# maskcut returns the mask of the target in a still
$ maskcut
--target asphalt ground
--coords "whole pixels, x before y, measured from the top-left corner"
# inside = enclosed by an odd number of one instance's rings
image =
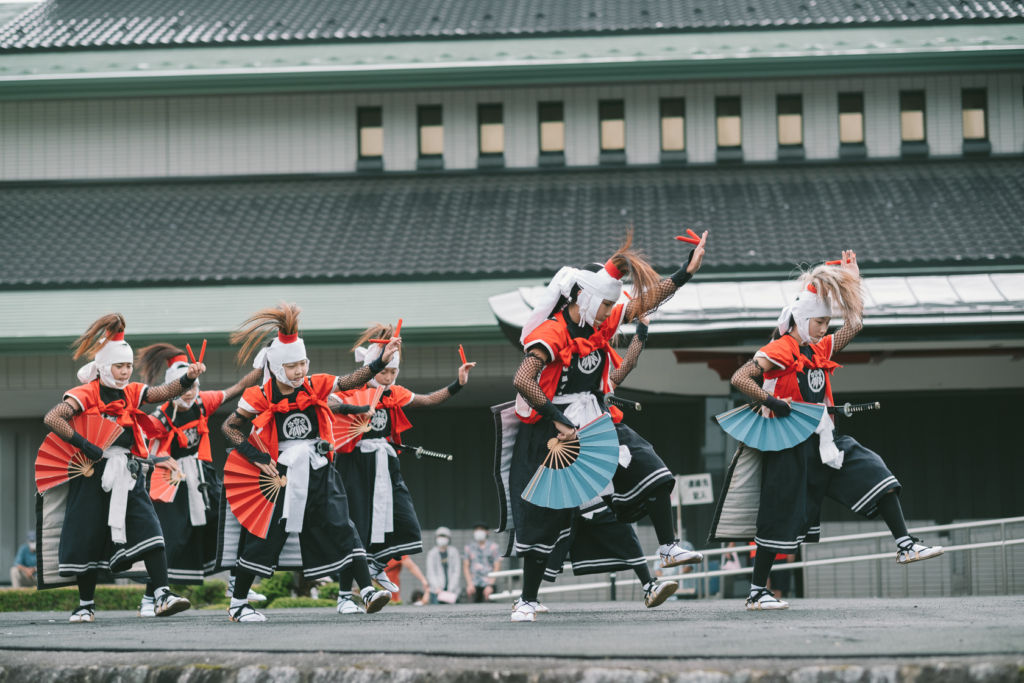
[[[339,615],[332,609],[265,610],[271,621],[260,624],[231,623],[223,610],[193,610],[170,617],[144,620],[128,612],[98,612],[94,624],[69,624],[66,612],[0,613],[0,650],[141,652],[146,651],[261,653],[373,653],[464,657],[543,657],[580,659],[715,659],[811,658],[829,660],[871,657],[925,657],[1016,656],[1024,653],[1024,596],[888,599],[793,600],[789,611],[746,612],[741,601],[671,601],[651,611],[638,602],[594,603],[551,603],[551,613],[538,616],[536,623],[511,623],[507,604],[412,607],[389,607],[375,615]]]

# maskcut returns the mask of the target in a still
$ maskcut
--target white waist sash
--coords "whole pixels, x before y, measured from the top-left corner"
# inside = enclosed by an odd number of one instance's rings
[[[364,453],[375,453],[376,459],[370,543],[383,543],[385,539],[385,533],[394,532],[393,486],[389,470],[389,457],[398,457],[392,445],[384,438],[364,439],[359,442],[359,450]]]
[[[107,462],[101,480],[101,486],[104,491],[111,493],[107,524],[111,529],[112,541],[116,544],[123,544],[127,542],[125,525],[128,495],[136,484],[136,480],[132,478],[127,466],[130,450],[119,446],[111,446],[102,453]]]
[[[279,444],[279,452],[278,463],[288,467],[282,515],[286,522],[286,532],[302,532],[305,509],[308,495],[309,477],[310,470],[317,470],[328,464],[328,458],[316,452],[316,439],[286,441]]]
[[[207,521],[204,501],[199,486],[199,472],[198,468],[202,466],[199,461],[197,453],[177,460],[177,462],[185,477],[189,505],[190,521],[193,526],[205,526]]]

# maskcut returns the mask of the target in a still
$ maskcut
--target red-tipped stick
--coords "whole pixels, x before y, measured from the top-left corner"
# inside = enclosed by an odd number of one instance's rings
[[[467,364],[467,360],[464,351],[463,347],[460,343],[459,350],[459,352],[463,365]]]
[[[840,265],[842,264],[842,260],[836,260],[834,261],[829,261],[824,264],[826,265]]]
[[[189,357],[192,364],[196,364],[196,360],[192,350],[189,344],[186,344],[186,349]]]
[[[385,345],[387,344],[392,340],[388,339],[370,339],[369,338],[368,343],[375,344],[383,344]]]
[[[633,300],[633,298],[628,292],[624,291],[623,292],[623,293],[628,300]]]
[[[394,333],[393,337],[399,337],[400,335],[403,320],[399,318],[398,322],[397,327]]]
[[[699,244],[700,240],[694,238],[682,236],[677,236],[676,239],[680,241],[695,245]]]
[[[690,229],[687,229],[687,233],[690,237],[699,240],[700,239],[698,235]]]
[[[205,351],[207,346],[207,340],[205,339],[204,338],[199,357],[199,363],[202,364],[205,355]]]

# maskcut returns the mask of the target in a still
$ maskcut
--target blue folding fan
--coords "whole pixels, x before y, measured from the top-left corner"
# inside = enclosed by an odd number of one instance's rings
[[[539,506],[554,509],[572,508],[592,499],[605,489],[615,473],[618,464],[619,443],[614,424],[606,412],[577,431],[577,439],[563,442],[554,437],[548,441],[549,453],[522,494],[522,499]]]
[[[794,401],[791,405],[792,410],[789,416],[767,418],[762,416],[759,406],[744,405],[732,410],[716,416],[716,420],[726,433],[746,445],[761,451],[777,451],[792,447],[806,440],[817,428],[826,409],[825,405],[799,402]]]

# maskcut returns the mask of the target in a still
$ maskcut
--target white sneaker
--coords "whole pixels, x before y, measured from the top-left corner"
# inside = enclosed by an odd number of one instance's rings
[[[387,575],[385,570],[383,568],[377,573],[371,575],[371,578],[383,589],[393,594],[400,592],[400,587],[391,581]]]
[[[909,541],[905,541],[899,548],[896,554],[896,561],[900,564],[905,564],[930,559],[942,555],[944,551],[943,547],[939,546],[931,547],[921,544],[918,539],[914,537],[910,537]]]
[[[392,593],[387,590],[375,590],[372,592],[362,596],[366,609],[366,613],[370,614],[378,612],[384,608],[392,599]]]
[[[247,604],[247,603],[234,608],[228,608],[229,619],[233,622],[246,623],[251,623],[266,622],[268,618]]]
[[[659,549],[659,554],[661,558],[661,568],[666,568],[684,565],[701,563],[704,558],[702,554],[698,552],[685,550],[674,542],[670,544],[662,545]]]
[[[679,589],[679,583],[672,581],[660,582],[652,582],[645,590],[644,601],[647,608],[655,608],[663,603]]]
[[[538,602],[531,602],[519,599],[511,615],[511,622],[532,622],[536,621],[537,606]]]
[[[339,595],[337,605],[337,612],[340,614],[365,614],[366,610],[355,602],[350,595],[343,597]]]
[[[763,588],[759,589],[746,600],[745,605],[747,610],[779,610],[788,609],[789,605],[787,602],[777,599],[772,592]]]
[[[73,612],[69,620],[70,623],[92,623],[95,619],[95,609],[94,604],[87,606],[80,606]]]
[[[138,609],[137,616],[147,618],[156,616],[155,607],[155,599],[144,595],[140,606]]]
[[[540,614],[543,613],[549,613],[549,608],[543,604],[539,602],[534,603],[536,613]],[[516,598],[512,604],[512,610],[515,611],[521,601],[521,598]]]
[[[191,608],[191,604],[189,600],[170,591],[166,591],[160,597],[155,600],[155,616],[160,617],[165,617],[185,611]]]

